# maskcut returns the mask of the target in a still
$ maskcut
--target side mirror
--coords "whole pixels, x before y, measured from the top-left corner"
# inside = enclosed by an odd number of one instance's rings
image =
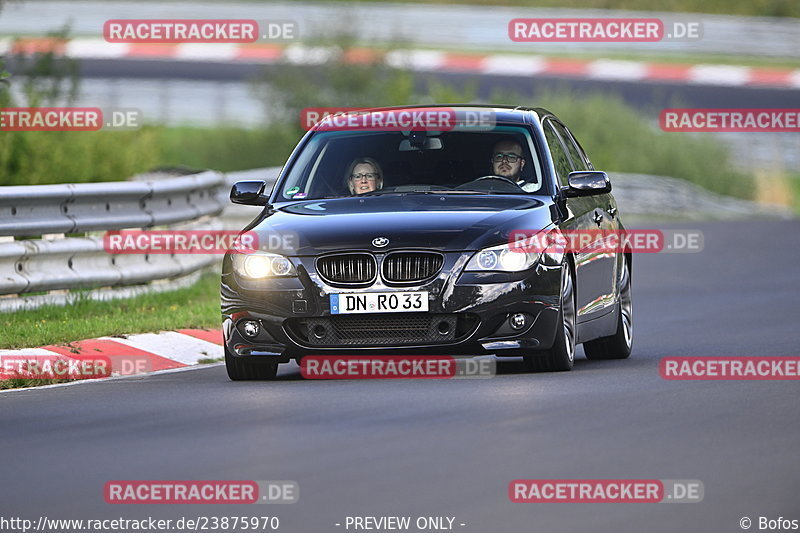
[[[590,196],[611,193],[611,183],[606,173],[601,171],[581,171],[577,172],[571,172],[568,176],[568,186],[561,189],[566,197],[573,197]]]
[[[240,181],[235,183],[232,187],[230,194],[230,199],[233,203],[246,205],[263,206],[267,204],[269,198],[264,193],[266,186],[266,182],[254,180],[252,181]]]

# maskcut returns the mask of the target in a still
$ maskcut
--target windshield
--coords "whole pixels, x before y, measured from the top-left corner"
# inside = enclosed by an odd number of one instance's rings
[[[283,201],[394,194],[432,193],[473,194],[548,194],[532,139],[526,128],[514,126],[496,126],[490,131],[403,132],[328,131],[315,133],[298,157],[290,172],[276,193],[276,201]]]

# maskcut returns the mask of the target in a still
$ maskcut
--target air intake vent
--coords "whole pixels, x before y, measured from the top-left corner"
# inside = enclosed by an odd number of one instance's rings
[[[419,282],[427,280],[437,275],[442,267],[444,259],[441,254],[430,252],[395,252],[387,255],[382,264],[382,273],[383,279],[389,282],[404,283]]]
[[[372,255],[364,253],[358,253],[354,254],[345,254],[331,255],[322,257],[317,260],[317,270],[319,274],[326,282],[334,284],[363,284],[371,282],[375,279],[377,270],[375,260]]]
[[[467,314],[448,314],[402,313],[402,315],[388,314],[335,315],[327,317],[293,318],[286,321],[288,333],[301,344],[322,347],[374,346],[427,345],[445,344],[460,341],[476,328],[478,321],[477,315]]]

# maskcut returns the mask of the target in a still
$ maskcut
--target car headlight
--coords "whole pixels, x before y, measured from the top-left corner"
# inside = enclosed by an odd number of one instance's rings
[[[287,257],[277,254],[262,252],[244,253],[234,253],[232,256],[232,265],[235,272],[242,277],[253,279],[259,279],[271,277],[289,277],[297,275],[295,267]]]
[[[536,262],[540,254],[517,249],[506,244],[484,249],[478,252],[471,258],[466,267],[465,271],[476,271],[481,272],[492,271],[519,272],[532,267]]]
[[[565,249],[562,235],[557,230],[547,232],[538,232],[528,239],[510,244],[505,244],[481,250],[472,257],[464,270],[475,272],[497,271],[508,272],[519,272],[531,268],[539,259],[544,265],[557,266],[562,263]]]

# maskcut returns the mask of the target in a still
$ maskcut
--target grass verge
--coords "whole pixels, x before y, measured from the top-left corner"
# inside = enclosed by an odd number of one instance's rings
[[[103,336],[110,336],[186,328],[218,328],[220,324],[219,291],[219,275],[215,272],[205,274],[193,286],[162,293],[141,295],[129,299],[101,302],[83,299],[66,306],[44,306],[40,308],[0,315],[0,337],[3,349],[17,349],[64,343]]]
[[[219,357],[221,358],[204,358],[197,360],[198,364],[212,364],[224,361],[224,357]]]
[[[800,175],[796,175],[789,178],[791,184],[793,192],[793,207],[796,214],[800,215]]]
[[[37,379],[15,378],[0,380],[0,390],[34,387],[62,383],[70,382],[75,380],[61,379]]]

